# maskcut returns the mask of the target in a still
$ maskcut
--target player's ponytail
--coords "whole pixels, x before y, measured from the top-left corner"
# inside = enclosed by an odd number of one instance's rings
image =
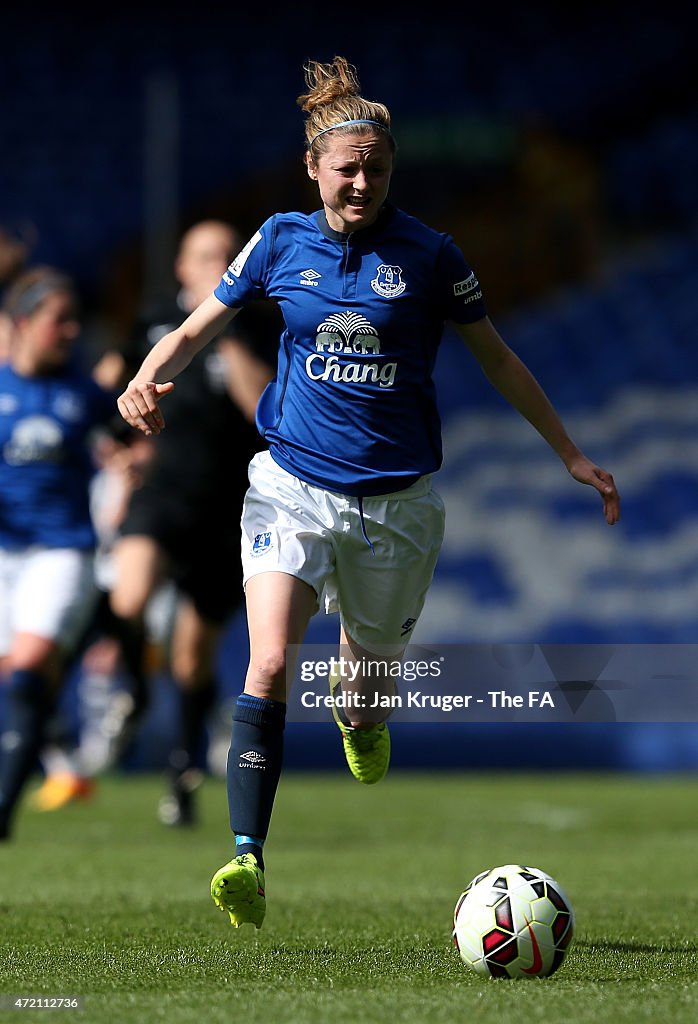
[[[391,118],[387,107],[380,103],[367,100],[361,96],[356,68],[343,57],[336,56],[330,64],[310,60],[304,67],[307,92],[297,97],[297,103],[308,116],[305,123],[305,133],[307,148],[314,158],[321,154],[327,131],[337,129],[343,132],[358,134],[372,125],[386,133],[394,152],[395,145],[391,132]]]

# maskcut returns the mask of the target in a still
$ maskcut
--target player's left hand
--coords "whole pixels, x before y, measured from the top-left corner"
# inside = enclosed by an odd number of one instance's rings
[[[620,520],[620,497],[613,478],[611,474],[593,463],[585,456],[580,455],[571,462],[567,467],[570,474],[578,482],[592,486],[599,492],[602,498],[604,514],[608,524],[613,525]]]

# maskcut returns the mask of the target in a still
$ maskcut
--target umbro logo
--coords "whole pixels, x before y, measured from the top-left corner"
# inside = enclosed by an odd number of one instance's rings
[[[266,758],[254,750],[250,750],[240,755],[239,762],[239,767],[244,768],[259,768],[265,771],[266,762]]]
[[[301,284],[309,286],[318,287],[317,283],[322,275],[313,269],[310,268],[300,273]]]

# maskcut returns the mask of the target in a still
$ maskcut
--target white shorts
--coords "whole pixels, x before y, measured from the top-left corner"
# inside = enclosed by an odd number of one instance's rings
[[[244,583],[257,574],[275,570],[295,576],[313,587],[328,613],[338,611],[346,632],[366,650],[385,654],[402,650],[407,644],[424,605],[442,543],[444,531],[444,506],[428,475],[402,491],[363,499],[363,515],[359,499],[318,488],[293,476],[275,463],[268,451],[257,454],[250,463],[250,484],[242,512],[242,558]]]
[[[74,644],[92,612],[98,593],[94,577],[92,552],[72,549],[54,549],[37,546],[26,549],[12,550],[0,549],[0,656],[7,655],[11,649],[14,635],[23,632],[54,640],[63,648],[68,649]]]

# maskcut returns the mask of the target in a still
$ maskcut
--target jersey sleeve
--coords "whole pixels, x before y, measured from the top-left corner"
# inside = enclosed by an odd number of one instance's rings
[[[443,304],[443,318],[460,324],[472,323],[484,318],[487,312],[480,284],[475,273],[466,261],[460,249],[451,236],[446,235],[437,260],[437,279],[440,297]]]
[[[249,240],[235,258],[226,271],[214,291],[215,296],[226,305],[232,308],[240,308],[252,301],[266,298],[266,279],[273,237],[274,217],[267,220],[262,226]]]

